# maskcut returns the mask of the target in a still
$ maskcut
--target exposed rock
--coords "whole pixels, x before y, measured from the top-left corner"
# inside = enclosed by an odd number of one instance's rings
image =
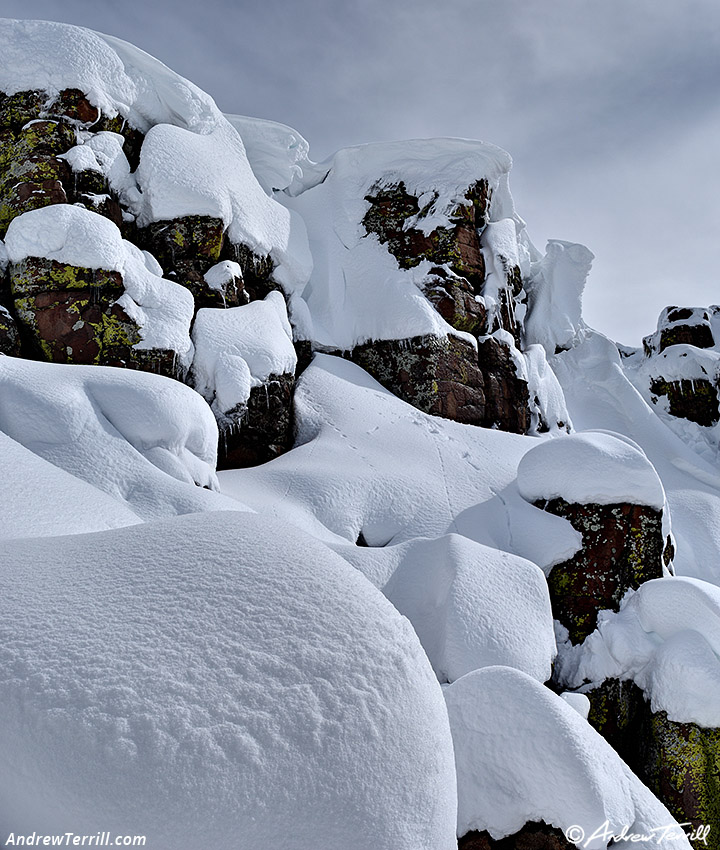
[[[162,350],[141,350],[133,348],[141,339],[138,327],[115,301],[125,292],[120,272],[80,268],[42,258],[30,257],[10,267],[11,291],[17,316],[38,357],[51,362],[121,366],[159,372],[174,377],[178,376],[175,352]]]
[[[517,365],[514,361],[509,343],[505,342],[494,337],[488,337],[478,343],[478,362],[482,373],[485,401],[485,409],[481,425],[520,434],[527,433],[531,420],[528,385],[526,380],[518,374]]]
[[[639,744],[640,777],[663,802],[679,822],[689,822],[694,831],[704,826],[710,827],[706,842],[697,838],[693,843],[697,848],[706,847],[712,850],[720,849],[720,729],[703,728],[693,723],[679,723],[669,720],[664,710],[653,714],[647,706],[645,725]]]
[[[476,295],[467,279],[448,272],[442,267],[434,267],[423,286],[423,292],[446,322],[459,331],[467,332],[474,336],[481,336],[488,332],[486,307],[481,296]]]
[[[451,216],[452,228],[438,227],[426,235],[421,229],[408,225],[410,219],[421,220],[428,214],[436,198],[429,199],[421,209],[418,197],[409,194],[403,181],[393,185],[376,185],[365,199],[371,204],[362,221],[368,233],[375,234],[394,256],[401,268],[411,268],[426,260],[438,265],[448,265],[453,272],[467,280],[475,293],[479,294],[485,278],[485,262],[480,246],[478,232],[485,226],[491,195],[487,180],[481,179],[468,188],[465,194],[467,205],[460,204]]]
[[[600,505],[596,504],[571,504],[559,498],[535,506],[567,519],[583,537],[583,547],[573,558],[554,567],[548,578],[553,614],[568,630],[573,643],[580,643],[596,628],[598,612],[608,609],[617,611],[622,598],[629,589],[637,589],[642,582],[663,576],[663,558],[665,543],[662,530],[662,512],[648,506],[629,504]]]
[[[294,375],[271,375],[263,385],[252,387],[247,403],[239,406],[223,415],[219,420],[220,436],[218,459],[218,469],[236,468],[254,466],[273,459],[291,448],[293,440],[293,411],[292,402],[295,380]]]
[[[281,286],[273,279],[274,264],[270,256],[259,256],[245,245],[233,243],[227,239],[224,245],[222,253],[222,259],[229,260],[238,264],[241,268],[244,288],[250,301],[262,300],[272,291],[282,291]]]
[[[700,378],[695,380],[682,379],[674,381],[668,381],[661,378],[650,381],[650,391],[656,398],[652,399],[657,402],[657,397],[663,396],[667,398],[669,406],[669,411],[672,416],[683,418],[703,426],[714,426],[720,419],[720,404],[718,398],[718,390],[715,385],[708,380]]]
[[[485,421],[485,397],[483,389],[483,376],[478,368],[476,351],[470,343],[453,336],[442,338],[431,336],[421,336],[405,340],[383,340],[368,342],[353,349],[350,358],[376,378],[380,383],[408,403],[425,412],[467,424],[482,425]]]
[[[691,345],[702,349],[714,347],[715,343],[708,311],[704,308],[680,308],[675,306],[665,307],[660,315],[656,332],[643,339],[643,346],[646,356],[660,353],[672,345],[684,344]]]
[[[493,839],[487,831],[472,831],[461,837],[458,842],[458,850],[575,850],[575,845],[568,842],[561,830],[541,822],[529,822],[519,832],[501,839]]]
[[[590,701],[590,709],[588,721],[613,747],[628,765],[637,772],[638,768],[638,751],[639,737],[642,732],[646,710],[646,703],[641,689],[631,680],[613,679],[606,680],[591,690],[584,692]]]

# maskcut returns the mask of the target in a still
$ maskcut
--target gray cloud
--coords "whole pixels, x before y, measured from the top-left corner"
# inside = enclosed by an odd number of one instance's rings
[[[77,0],[3,0],[3,15],[61,20],[108,32],[136,43],[211,93],[223,110],[266,117],[296,126],[311,142],[311,152],[319,159],[341,146],[376,140],[441,135],[482,138],[507,148],[516,160],[513,184],[518,209],[541,248],[548,236],[586,242],[598,257],[585,297],[588,322],[633,345],[653,327],[658,310],[671,301],[706,303],[720,300],[714,277],[715,244],[720,222],[720,181],[714,155],[720,122],[720,9],[715,0],[458,0],[366,0],[362,3],[333,0],[250,0],[106,3]]]

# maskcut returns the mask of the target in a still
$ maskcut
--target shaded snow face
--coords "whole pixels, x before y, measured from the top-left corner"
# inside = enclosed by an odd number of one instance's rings
[[[394,850],[450,850],[455,847],[455,780],[451,740],[441,691],[411,627],[359,573],[318,542],[275,521],[248,514],[217,513],[170,519],[113,532],[6,544],[0,554],[1,641],[0,740],[6,767],[0,779],[0,826],[4,832],[114,830],[148,835],[148,845],[164,850],[271,846],[281,839],[299,850],[334,848]]]

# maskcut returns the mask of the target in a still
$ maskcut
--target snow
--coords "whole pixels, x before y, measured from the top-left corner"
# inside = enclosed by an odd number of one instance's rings
[[[187,386],[161,375],[107,367],[40,363],[4,356],[0,357],[0,431],[35,454],[123,503],[117,513],[121,517],[131,512],[144,519],[207,510],[246,510],[240,502],[228,499],[203,487],[217,488],[215,470],[218,433],[214,415],[203,399]],[[98,510],[106,501],[99,498]]]
[[[518,468],[518,485],[521,495],[531,503],[559,498],[573,504],[611,504],[626,503],[646,505],[662,511],[665,501],[663,486],[654,468],[640,447],[626,438],[611,433],[586,431],[544,442],[523,457]]]
[[[223,291],[226,285],[230,283],[235,279],[243,279],[242,269],[238,263],[232,261],[224,260],[211,267],[203,276],[205,281],[211,289]]]
[[[552,358],[551,364],[561,384],[576,429],[601,429],[624,435],[640,445],[659,475],[666,493],[676,545],[674,564],[676,573],[720,583],[720,485],[716,466],[706,461],[664,424],[630,381],[615,344],[597,332],[584,330],[573,348]]]
[[[377,549],[334,544],[332,548],[367,576],[411,622],[440,682],[454,681],[474,669],[497,664],[515,667],[542,682],[549,680],[556,649],[547,583],[541,570],[531,562],[480,544],[455,533],[434,539],[415,539],[402,544]]]
[[[273,375],[294,374],[297,361],[284,299],[278,291],[272,291],[261,301],[255,301],[243,306],[226,309],[205,308],[198,310],[193,329],[193,339],[195,346],[195,358],[193,362],[194,387],[211,403],[219,415],[247,402],[252,387],[262,385]]]
[[[27,257],[42,257],[76,267],[117,271],[122,275],[125,292],[117,302],[138,325],[142,340],[133,347],[140,349],[168,349],[176,352],[183,366],[188,367],[192,358],[192,345],[189,334],[194,311],[194,303],[191,293],[183,286],[158,276],[156,261],[148,262],[145,253],[123,238],[117,226],[107,218],[75,205],[58,204],[27,212],[13,219],[7,231],[5,243],[11,263],[18,263]]]
[[[500,290],[505,289],[507,285],[507,274],[515,266],[519,265],[517,230],[517,225],[514,219],[506,218],[498,221],[489,221],[481,234],[481,247],[485,261],[486,271],[486,276],[482,291],[482,295],[488,309],[488,323],[490,327],[498,314],[500,303]]]
[[[175,518],[91,535],[7,542],[0,553],[1,642],[0,741],[6,767],[0,779],[0,827],[4,832],[93,833],[101,830],[148,835],[147,845],[162,850],[272,846],[280,839],[298,849],[450,850],[455,847],[456,800],[452,745],[442,693],[411,627],[358,572],[317,542],[277,522],[249,514],[218,513]]]
[[[3,497],[0,501],[0,539],[53,536],[98,531],[140,523],[140,519],[127,504],[104,493],[34,454],[19,443],[0,432],[0,479],[3,483]]]
[[[381,547],[421,537],[437,537],[453,532],[488,546],[531,560],[546,569],[569,558],[581,547],[581,536],[567,521],[530,506],[518,493],[515,478],[519,459],[541,440],[468,425],[427,415],[396,398],[358,366],[340,358],[318,354],[303,373],[295,390],[296,448],[262,467],[219,472],[222,493],[238,498],[260,512],[289,522],[324,540],[354,544],[361,533],[370,547]]]
[[[433,201],[426,215],[407,220],[406,227],[416,227],[427,233],[440,226],[449,227],[449,215],[461,204],[470,185],[485,177],[493,190],[492,215],[502,218],[513,215],[512,201],[504,179],[511,165],[509,154],[490,144],[459,139],[429,139],[395,143],[381,143],[342,149],[326,162],[307,170],[304,180],[295,180],[289,191],[295,196],[282,201],[301,214],[307,226],[315,269],[303,294],[312,315],[315,342],[327,348],[347,350],[370,339],[400,339],[423,335],[446,336],[451,333],[474,342],[473,338],[454,330],[442,318],[419,290],[432,265],[426,261],[411,269],[400,269],[396,260],[374,235],[368,235],[361,223],[370,205],[364,198],[375,188],[404,182],[408,192],[428,202]]]
[[[305,170],[314,166],[308,158],[309,144],[296,130],[278,122],[244,116],[226,114],[226,118],[238,132],[242,139],[250,165],[258,181],[268,195],[272,196],[273,192],[288,189],[295,180],[302,180]]]
[[[568,348],[580,328],[584,326],[582,319],[582,295],[594,256],[584,245],[552,239],[547,243],[545,256],[534,266],[532,276],[525,285],[528,295],[528,312],[524,323],[526,344],[542,344],[548,355],[553,355],[558,348]]]
[[[610,836],[591,838],[607,822],[614,834],[627,827],[630,833],[650,836],[642,845],[653,849],[665,846],[658,828],[676,823],[665,808],[628,768],[612,748],[567,702],[521,671],[498,666],[473,671],[444,689],[453,737],[458,778],[458,836],[472,830],[486,830],[496,839],[515,833],[529,821],[543,821],[564,831],[575,825],[584,831],[582,846],[591,849],[607,847]],[[689,848],[689,843],[677,825],[674,846]]]
[[[685,577],[653,579],[627,595],[619,612],[601,612],[597,628],[582,644],[575,647],[564,644],[556,666],[560,681],[570,688],[584,687],[588,683],[598,684],[607,678],[631,679],[643,690],[654,712],[665,710],[672,721],[714,728],[720,727],[720,588],[707,582]]]

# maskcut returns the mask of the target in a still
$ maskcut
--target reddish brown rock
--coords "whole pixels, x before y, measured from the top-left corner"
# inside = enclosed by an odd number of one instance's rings
[[[575,845],[568,842],[561,830],[541,822],[529,822],[518,832],[510,836],[500,839],[493,839],[487,831],[472,831],[461,837],[458,842],[458,850],[575,850]]]
[[[349,357],[367,371],[384,386],[399,397],[422,411],[467,424],[482,424],[485,416],[485,398],[483,390],[483,376],[477,366],[477,353],[471,344],[455,337],[420,336],[405,340],[383,340],[369,342],[355,348]]]
[[[455,329],[477,336],[487,334],[487,311],[482,297],[475,294],[470,284],[465,278],[449,273],[442,267],[435,267],[423,285],[423,292],[443,318]]]
[[[666,397],[669,405],[669,411],[671,415],[691,421],[703,426],[714,426],[720,419],[720,405],[717,386],[709,380],[700,378],[692,381],[684,379],[673,381],[658,378],[651,381],[650,388],[653,397],[652,401],[656,403],[659,397]]]
[[[514,433],[524,434],[528,431],[531,421],[531,415],[529,405],[529,393],[527,381],[519,375],[508,343],[493,337],[487,337],[478,344],[478,363],[482,374],[485,400],[485,410],[480,425]]]

